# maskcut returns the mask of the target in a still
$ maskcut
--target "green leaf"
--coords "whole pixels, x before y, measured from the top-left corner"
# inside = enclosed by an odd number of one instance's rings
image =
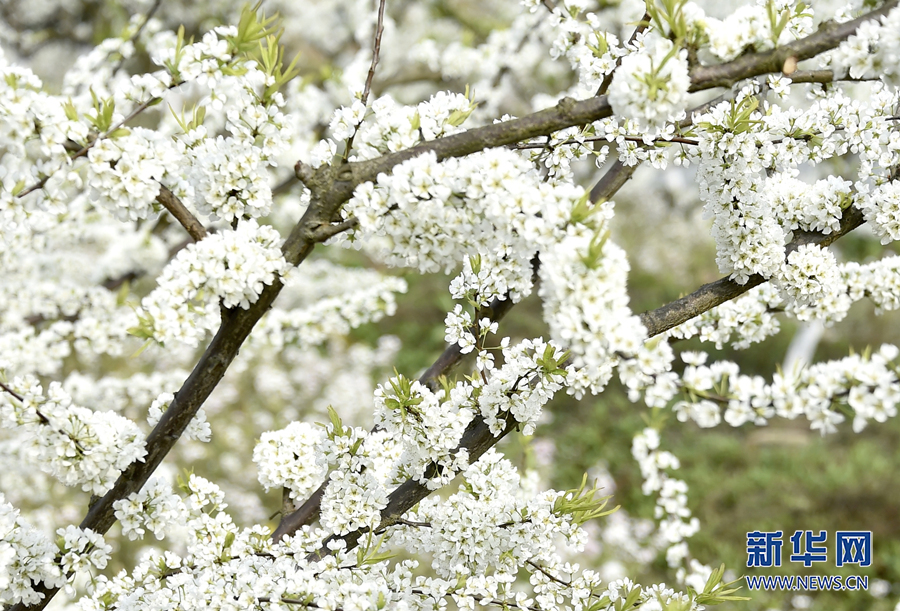
[[[333,430],[339,434],[343,432],[344,428],[340,417],[336,411],[332,406],[328,406],[327,410],[329,417]]]
[[[63,104],[63,108],[66,116],[69,120],[74,121],[78,121],[78,114],[73,102],[72,102],[71,97],[68,101]]]
[[[463,110],[454,110],[450,115],[447,122],[455,128],[465,122],[478,105],[474,101],[474,94],[469,92],[471,91],[467,84],[465,92],[465,96],[469,101],[469,105],[467,109]]]
[[[587,474],[584,474],[580,487],[576,489],[570,489],[556,499],[553,508],[554,513],[561,516],[569,515],[573,523],[580,525],[592,519],[608,515],[618,510],[618,506],[610,510],[604,509],[612,495],[594,498],[599,490],[595,481],[591,489],[586,490]]]
[[[120,127],[108,133],[107,136],[112,139],[114,139],[125,136],[130,134],[130,129],[124,127]]]
[[[279,20],[279,14],[267,17],[259,12],[263,2],[261,0],[252,6],[246,4],[243,8],[239,20],[237,35],[227,38],[232,54],[246,56],[257,49],[260,42],[270,36],[280,37],[280,32],[276,26]]]

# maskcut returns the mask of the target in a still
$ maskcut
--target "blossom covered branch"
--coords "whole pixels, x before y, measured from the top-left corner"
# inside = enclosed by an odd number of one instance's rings
[[[4,287],[0,296],[0,423],[5,430],[0,456],[11,465],[0,500],[0,600],[15,610],[44,608],[58,591],[81,592],[84,609],[167,609],[195,599],[213,608],[295,606],[352,611],[482,604],[542,611],[698,608],[736,598],[723,573],[691,558],[686,541],[700,526],[687,507],[685,483],[669,475],[679,461],[660,447],[661,417],[633,440],[647,495],[655,493],[658,539],[682,591],[615,578],[603,589],[598,573],[568,560],[586,541],[585,523],[610,514],[596,486],[556,492],[521,474],[495,447],[514,430],[531,436],[555,395],[600,395],[617,373],[631,399],[707,426],[807,415],[815,429],[831,433],[849,409],[856,429],[894,415],[899,394],[895,348],[831,364],[840,380],[826,379],[825,366],[768,383],[686,352],[684,374],[676,374],[671,338],[690,337],[742,346],[778,332],[771,313],[838,323],[854,302],[868,296],[881,309],[897,308],[894,260],[840,263],[828,246],[865,223],[882,245],[900,239],[900,138],[897,125],[900,13],[896,0],[824,19],[804,4],[762,0],[718,21],[687,0],[644,3],[634,15],[585,2],[526,2],[504,30],[477,35],[472,47],[419,34],[413,18],[380,1],[371,13],[338,7],[328,36],[310,39],[314,65],[285,60],[289,26],[320,21],[285,2],[285,24],[251,6],[197,38],[209,15],[177,29],[157,15],[158,2],[76,61],[55,92],[15,57],[0,51],[0,214]],[[633,313],[627,289],[630,266],[614,203],[639,167],[679,172],[687,166],[708,220],[721,279],[647,313]],[[387,268],[454,273],[442,331],[448,347],[417,379],[387,372],[397,352],[395,337],[360,343],[349,332],[393,313],[408,283]],[[74,507],[84,499],[57,492],[71,486],[92,495],[81,525],[59,527],[55,546],[16,506],[31,503],[11,477]],[[224,502],[255,473],[262,488],[281,491],[285,514],[273,533],[259,515],[238,527]],[[229,433],[219,469],[234,471],[232,488],[188,472],[173,486],[162,461],[215,442],[220,426]],[[535,293],[550,337],[511,338],[499,329],[510,308]],[[150,533],[174,546],[148,554],[131,570],[105,575],[113,547],[106,538],[140,540]],[[379,80],[380,71],[401,76],[412,62],[432,81]],[[733,90],[694,108],[692,94],[722,86]],[[470,83],[464,93],[425,90],[437,84]],[[448,375],[470,353],[474,362],[461,378]],[[592,189],[585,188],[593,166],[609,168]],[[26,48],[26,26],[12,38],[10,48]],[[824,169],[838,162],[853,168],[837,177]],[[432,557],[431,572],[417,570],[419,555]],[[459,477],[458,491],[431,495]],[[255,490],[242,498],[261,506]]]

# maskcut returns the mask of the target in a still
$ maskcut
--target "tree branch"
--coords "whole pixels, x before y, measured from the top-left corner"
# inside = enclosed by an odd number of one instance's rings
[[[194,241],[198,242],[205,238],[208,234],[207,230],[191,212],[185,207],[183,203],[173,192],[160,183],[160,190],[156,200],[159,203],[182,225]]]
[[[708,66],[699,66],[691,71],[691,92],[717,87],[730,87],[738,81],[767,73],[782,72],[787,61],[791,58],[798,62],[814,57],[819,54],[834,48],[856,32],[864,22],[874,20],[886,15],[898,5],[898,0],[891,0],[875,10],[869,12],[856,19],[843,23],[828,22],[822,24],[816,33],[763,53],[750,53],[723,64]]]
[[[578,101],[571,98],[563,98],[553,107],[516,119],[475,128],[422,143],[408,149],[369,160],[345,163],[336,167],[324,166],[314,173],[314,177],[300,176],[302,163],[297,165],[297,176],[313,189],[315,185],[328,194],[322,198],[333,214],[352,194],[354,188],[360,183],[374,180],[380,173],[387,172],[400,163],[428,152],[434,152],[438,160],[468,155],[489,148],[508,145],[609,117],[613,111],[605,95]],[[720,87],[729,87],[738,81],[769,73],[781,72],[788,57],[801,61],[833,48],[854,33],[862,23],[879,18],[898,5],[899,0],[891,0],[878,9],[847,23],[823,25],[818,32],[768,52],[747,54],[725,63],[712,66],[697,66],[691,72],[691,92]]]
[[[363,105],[366,105],[371,90],[376,68],[379,60],[382,39],[384,28],[384,16],[386,0],[379,0],[375,33],[373,47],[373,57],[369,69],[365,83],[362,100]]]
[[[289,536],[305,525],[309,525],[319,517],[322,498],[329,482],[327,478],[307,499],[302,505],[291,514],[284,516],[272,535],[272,539],[276,542],[280,541],[284,536]],[[447,347],[434,363],[417,380],[432,391],[438,390],[440,386],[439,381],[440,377],[447,374],[461,361],[464,356],[459,345],[455,343]],[[488,317],[493,321],[499,321],[510,311],[514,304],[511,300],[494,299],[485,312],[480,312],[476,319]]]
[[[647,329],[649,338],[662,333],[738,296],[767,281],[761,275],[754,275],[743,285],[725,277],[702,286],[691,294],[640,315],[641,322]],[[839,230],[827,235],[814,232],[794,231],[794,238],[786,247],[786,255],[805,244],[814,244],[825,247],[864,223],[863,214],[854,206],[844,210]]]
[[[256,323],[269,309],[282,288],[280,280],[276,279],[273,284],[265,287],[258,300],[247,309],[237,308],[223,311],[221,325],[199,361],[178,392],[169,407],[146,440],[147,454],[142,462],[134,462],[119,476],[112,489],[90,506],[89,511],[78,527],[104,535],[116,521],[113,506],[115,502],[139,491],[172,448],[223,376]],[[287,263],[297,266],[313,251],[315,243],[308,228],[320,223],[317,203],[313,202],[285,242],[282,251]],[[45,594],[41,601],[30,607],[18,602],[10,611],[43,610],[58,590],[39,584],[35,589]]]

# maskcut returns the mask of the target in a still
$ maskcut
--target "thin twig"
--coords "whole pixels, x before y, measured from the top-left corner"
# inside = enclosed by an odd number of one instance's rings
[[[623,57],[622,55],[617,60],[612,70],[606,74],[598,89],[594,96],[601,96],[606,94],[613,78],[615,71],[620,67]],[[641,18],[635,30],[625,46],[627,47],[635,42],[638,36],[649,27],[651,17],[649,12],[645,12]]]
[[[24,402],[24,398],[4,383],[0,381],[0,389],[1,389],[9,394],[14,398],[20,402]]]
[[[379,0],[376,27],[374,36],[372,61],[370,65],[361,99],[363,107],[367,107],[367,103],[379,58],[382,39],[384,28],[383,23],[386,0]],[[364,120],[364,116],[356,125],[353,132],[347,140],[342,159],[343,163],[347,161],[349,157],[353,142]]]
[[[368,99],[375,74],[375,70],[379,60],[382,39],[384,28],[384,16],[386,0],[379,0],[376,29],[374,38],[373,49],[373,57],[370,65],[365,84],[362,99],[363,106],[367,104]]]
[[[54,426],[46,415],[41,412],[37,407],[33,407],[33,408],[41,423],[46,426],[50,426],[56,433],[69,439],[83,455],[85,453],[85,449],[79,441],[70,434]],[[15,399],[24,404],[24,398],[4,383],[0,382],[0,389],[1,389],[9,394]]]
[[[162,0],[156,0],[151,8],[146,14],[142,22],[135,32],[130,36],[129,41],[133,42],[138,40],[140,35],[161,5]],[[111,74],[115,75],[122,67],[125,61],[124,55],[114,67]]]
[[[527,560],[526,563],[536,569],[550,579],[555,582],[566,587],[571,587],[571,583],[566,582],[551,574],[545,569],[536,563],[531,560]]]

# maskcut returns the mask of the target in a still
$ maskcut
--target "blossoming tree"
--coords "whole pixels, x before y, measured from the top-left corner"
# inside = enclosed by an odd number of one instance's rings
[[[554,394],[599,395],[617,375],[633,401],[705,427],[805,417],[815,431],[833,432],[850,414],[854,431],[894,415],[900,395],[898,349],[891,346],[761,378],[742,374],[736,364],[677,349],[681,337],[744,347],[778,333],[778,317],[839,323],[862,298],[887,311],[900,306],[900,261],[891,255],[867,263],[838,260],[828,246],[858,228],[884,244],[900,238],[900,10],[895,2],[805,3],[759,0],[715,18],[712,7],[685,0],[535,0],[492,6],[500,28],[481,22],[464,29],[442,2],[271,2],[241,9],[228,3],[105,2],[97,18],[110,36],[92,48],[86,19],[98,12],[96,2],[12,0],[4,4],[0,64],[0,423],[0,601],[20,610],[68,603],[85,610],[194,608],[367,610],[491,606],[537,611],[684,610],[737,598],[722,572],[692,560],[686,540],[699,528],[656,425],[643,430],[632,442],[648,494],[656,495],[659,534],[678,585],[601,582],[598,572],[571,560],[585,540],[584,523],[608,513],[596,487],[545,491],[493,447],[506,436],[531,433]],[[641,165],[695,176],[723,277],[643,314],[629,308],[627,256],[611,226],[617,192]],[[390,336],[369,347],[346,340],[351,330],[391,314],[407,284],[392,269],[453,272],[443,354],[419,370],[389,373],[398,347]],[[550,336],[512,340],[501,324],[532,291],[541,301]],[[189,461],[220,433],[219,473],[173,475],[163,461],[172,451]],[[228,507],[258,507],[261,489],[283,491],[279,513],[248,527],[237,525]],[[35,76],[38,54],[52,41],[76,52],[56,81]],[[108,575],[112,543],[149,538],[158,540],[127,569]]]

